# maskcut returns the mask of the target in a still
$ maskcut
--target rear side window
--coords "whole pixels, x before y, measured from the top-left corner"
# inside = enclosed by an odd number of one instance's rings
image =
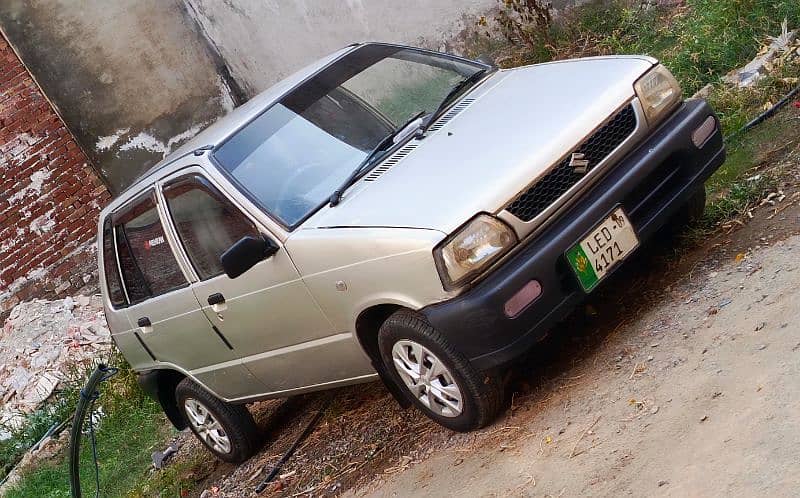
[[[163,188],[163,193],[176,230],[188,256],[200,279],[204,280],[223,274],[223,269],[219,257],[236,242],[245,236],[258,236],[259,232],[248,218],[204,178],[200,175],[192,174],[167,183]]]
[[[122,275],[130,301],[135,304],[151,297],[157,296],[187,285],[187,281],[180,269],[165,235],[157,210],[153,191],[138,199],[126,210],[116,215],[114,221],[119,259]]]
[[[112,226],[110,217],[105,220],[103,225],[102,244],[104,272],[109,299],[114,307],[118,307],[122,306],[126,303],[124,293],[122,289],[114,248],[114,244]]]

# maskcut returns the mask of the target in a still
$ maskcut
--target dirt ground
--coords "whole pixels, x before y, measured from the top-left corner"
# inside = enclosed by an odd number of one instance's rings
[[[492,426],[471,434],[454,434],[432,423],[415,410],[401,410],[379,383],[337,390],[322,422],[261,496],[443,496],[574,496],[578,495],[691,496],[797,496],[800,470],[796,457],[800,429],[800,323],[797,318],[800,307],[800,187],[800,148],[795,144],[761,168],[782,164],[779,187],[787,196],[781,204],[758,207],[745,227],[735,222],[705,240],[679,243],[664,237],[642,247],[622,270],[590,296],[586,304],[514,367],[509,387],[510,406]],[[190,491],[193,496],[257,496],[254,490],[328,397],[324,393],[253,405],[253,411],[266,436],[265,449],[240,467],[218,463],[186,434],[178,461],[195,458],[188,479],[201,482]]]
[[[797,460],[798,429],[800,422],[800,325],[797,320],[800,303],[800,236],[752,251],[738,263],[726,263],[696,279],[669,290],[662,301],[607,336],[604,345],[561,374],[554,390],[515,398],[513,410],[492,429],[497,438],[478,437],[474,444],[454,447],[357,494],[371,496],[566,496],[589,495],[612,496],[797,496],[800,470]]]

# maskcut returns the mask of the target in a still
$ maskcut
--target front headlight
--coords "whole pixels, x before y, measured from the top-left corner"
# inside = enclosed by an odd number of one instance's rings
[[[654,125],[681,101],[682,93],[679,83],[667,68],[660,64],[653,68],[634,84],[634,89],[643,107],[648,123]]]
[[[517,243],[517,237],[511,228],[501,221],[489,215],[481,214],[474,218],[446,240],[434,250],[434,257],[445,288],[452,289],[464,284],[505,253]]]

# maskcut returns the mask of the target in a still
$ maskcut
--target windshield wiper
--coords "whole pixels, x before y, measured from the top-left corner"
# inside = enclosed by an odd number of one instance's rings
[[[465,78],[455,85],[451,89],[442,100],[437,109],[426,118],[425,122],[421,128],[422,132],[426,131],[431,124],[436,120],[449,105],[453,99],[457,96],[466,88],[474,84],[482,78],[488,71],[488,69],[480,69],[468,77]]]
[[[383,152],[412,134],[417,133],[423,126],[423,120],[421,119],[427,112],[421,111],[413,116],[406,122],[384,138],[378,143],[358,165],[342,184],[334,191],[329,200],[331,208],[338,205],[345,190],[353,184],[363,170],[372,163]]]

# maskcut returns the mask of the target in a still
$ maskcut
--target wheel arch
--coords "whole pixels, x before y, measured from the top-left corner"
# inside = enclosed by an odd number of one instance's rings
[[[394,313],[402,309],[410,309],[402,305],[394,303],[385,303],[371,306],[361,311],[356,319],[355,326],[356,336],[362,348],[369,357],[373,360],[380,359],[380,353],[378,349],[378,332],[383,323]]]
[[[186,375],[176,370],[168,369],[159,369],[143,372],[138,375],[137,379],[141,387],[149,396],[158,401],[168,419],[177,430],[182,430],[188,427],[188,422],[177,404],[175,390],[179,382],[184,379]]]
[[[412,309],[397,303],[385,303],[370,306],[360,312],[355,322],[355,332],[357,340],[368,357],[383,383],[401,407],[407,408],[412,405],[402,390],[388,373],[382,361],[378,347],[378,332],[383,323],[394,313],[403,309],[411,310]]]

